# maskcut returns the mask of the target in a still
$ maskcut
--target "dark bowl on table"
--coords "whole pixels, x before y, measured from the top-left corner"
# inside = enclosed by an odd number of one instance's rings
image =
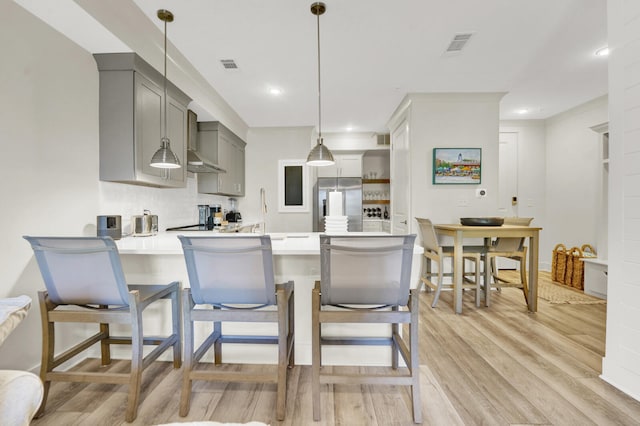
[[[502,226],[504,222],[504,218],[500,217],[480,217],[478,218],[461,218],[460,221],[462,225],[469,226]]]

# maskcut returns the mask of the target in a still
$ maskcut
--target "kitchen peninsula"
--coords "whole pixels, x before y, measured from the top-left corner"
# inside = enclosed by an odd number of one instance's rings
[[[311,292],[316,280],[320,280],[320,262],[319,233],[272,233],[271,235],[276,283],[293,280],[295,284],[295,363],[311,365]],[[146,284],[179,280],[184,288],[189,286],[188,276],[181,246],[177,236],[181,232],[166,232],[150,237],[126,237],[117,242],[126,278],[129,283]],[[391,357],[387,347],[368,347],[364,352],[360,346],[327,347],[323,353],[323,363],[338,365],[390,365]],[[237,346],[228,343],[223,351],[224,362],[276,363],[277,359],[276,347],[265,347],[261,345],[255,345],[255,350],[247,350],[247,345]],[[344,335],[368,333],[372,336],[390,334],[390,326],[353,324],[349,330],[345,330],[343,325],[328,325],[325,329],[327,334]],[[226,324],[225,327],[238,327],[237,332],[248,332],[252,334],[273,332],[270,324]],[[418,286],[423,248],[415,245],[413,260],[411,283],[412,288]],[[206,231],[188,232],[189,236],[209,236],[222,235]],[[160,325],[169,318],[168,313],[158,312],[159,320],[150,326]],[[207,334],[205,328],[196,329],[196,340],[204,338]],[[365,233],[372,236],[376,233]],[[239,236],[244,234],[230,234]]]

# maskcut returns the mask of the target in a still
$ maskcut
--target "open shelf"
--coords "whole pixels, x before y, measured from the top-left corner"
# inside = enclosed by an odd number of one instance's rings
[[[390,204],[390,200],[362,200],[362,204]]]
[[[390,179],[363,179],[362,182],[364,184],[386,184],[390,183]]]

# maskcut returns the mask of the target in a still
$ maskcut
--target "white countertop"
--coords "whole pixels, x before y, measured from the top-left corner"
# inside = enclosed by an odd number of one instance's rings
[[[142,237],[125,237],[116,241],[120,254],[164,255],[183,255],[181,244],[177,237],[178,235],[197,236],[228,236],[237,237],[251,235],[239,233],[216,233],[209,231],[191,231],[187,232],[172,231],[168,232],[161,232],[154,236]],[[319,233],[269,233],[272,241],[272,250],[274,255],[319,255]],[[385,233],[348,233],[355,235],[361,234],[372,235],[389,235]],[[416,246],[413,254],[421,254],[424,249],[420,246]]]
[[[294,313],[296,326],[295,351],[295,364],[311,365],[312,354],[311,315],[312,289],[321,276],[319,233],[270,233],[274,258],[274,275],[277,282],[294,281],[296,309]],[[147,284],[180,281],[184,289],[189,286],[189,278],[182,248],[177,236],[181,234],[189,236],[238,237],[258,234],[226,233],[218,233],[210,231],[192,231],[186,232],[170,231],[147,237],[127,237],[116,241],[119,251],[126,280],[130,283]],[[353,365],[364,361],[368,365],[391,365],[391,352],[383,347],[372,347],[364,351],[330,351],[323,354],[323,359],[329,365]],[[224,362],[257,363],[277,363],[277,350],[270,348],[242,349],[237,345],[230,345],[223,353]],[[420,284],[420,268],[423,250],[421,246],[415,246],[412,259],[411,288],[417,288]],[[150,327],[170,327],[169,306],[164,306],[165,311],[151,313]],[[239,333],[260,334],[255,323],[244,324],[235,323],[226,325]],[[352,327],[333,326],[330,333],[349,335],[353,333]],[[376,323],[367,329],[366,333],[373,336],[386,333],[386,328],[381,329]],[[202,336],[209,332],[210,324],[196,324],[196,334]],[[342,235],[390,235],[386,233],[347,233]],[[159,330],[149,332],[157,334]]]

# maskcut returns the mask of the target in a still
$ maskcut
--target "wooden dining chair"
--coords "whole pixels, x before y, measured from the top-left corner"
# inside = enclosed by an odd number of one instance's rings
[[[424,249],[421,282],[427,287],[436,291],[432,303],[432,307],[436,306],[443,288],[453,289],[454,250],[453,246],[441,246],[431,220],[424,218],[416,218],[419,228],[421,239],[421,243]],[[481,284],[481,260],[483,255],[487,249],[485,246],[463,246],[463,290],[472,288],[475,292],[475,303],[478,308],[480,306]],[[466,268],[466,261],[473,262],[474,268],[469,271]],[[451,277],[451,282],[445,283],[443,277]],[[446,266],[450,266],[452,272],[445,272]],[[437,268],[436,272],[433,269],[434,262]],[[444,264],[446,260],[450,261],[448,265]]]
[[[419,376],[418,328],[419,314],[419,289],[410,290],[410,278],[415,235],[357,236],[338,236],[320,235],[321,280],[315,284],[312,294],[312,383],[313,417],[315,421],[320,420],[320,385],[329,383],[373,385],[377,384],[410,386],[414,420],[417,424],[422,422]],[[388,374],[358,374],[342,372],[336,366],[329,372],[322,368],[322,345],[385,345],[390,347],[393,371]],[[325,337],[322,333],[322,325],[331,323],[354,323],[391,324],[391,335],[387,338],[355,337]],[[408,324],[408,336],[403,336],[399,324]],[[399,369],[398,354],[403,358],[407,368]]]
[[[528,305],[528,291],[526,262],[527,252],[527,248],[525,245],[525,238],[519,238],[501,237],[494,240],[486,254],[488,257],[488,261],[493,282],[492,286],[500,290],[504,287],[513,287],[522,289],[525,299]],[[507,258],[519,262],[520,280],[516,280],[500,275],[497,265],[496,259],[500,257]],[[512,225],[529,226],[533,219],[529,217],[504,217],[504,225]]]
[[[271,241],[269,236],[263,235],[248,236],[242,235],[206,237],[188,237],[180,235],[189,278],[190,288],[183,289],[183,313],[185,357],[180,407],[180,416],[185,416],[189,413],[192,382],[196,380],[227,382],[260,382],[277,384],[276,407],[276,418],[284,421],[288,371],[294,363],[294,283],[275,284]],[[277,345],[278,353],[277,365],[269,371],[269,365],[261,373],[233,371],[227,368],[221,368],[223,343],[248,344],[266,344]],[[276,323],[278,332],[272,336],[237,334],[224,334],[222,322]],[[195,322],[213,323],[213,330],[195,350],[194,334]],[[214,362],[218,368],[204,370],[200,360],[213,346]]]
[[[181,343],[179,321],[179,282],[162,285],[127,285],[116,245],[110,237],[44,237],[25,236],[33,251],[47,290],[38,292],[42,326],[42,355],[40,377],[44,385],[44,398],[36,416],[43,415],[51,381],[129,384],[125,421],[132,422],[136,418],[143,371],[166,350],[173,349],[173,368],[179,368],[181,363]],[[111,345],[131,345],[131,359],[130,370],[124,373],[74,371],[62,371],[57,368],[99,342],[102,365],[111,364]],[[143,329],[143,316],[145,309],[161,299],[169,299],[171,303],[171,333],[167,336],[148,336]],[[90,323],[98,325],[98,331],[63,352],[56,351],[56,326],[62,323]],[[131,327],[131,336],[111,336],[109,324],[123,324]],[[145,356],[142,349],[146,345],[154,345],[154,349]],[[65,339],[75,337],[75,333],[65,333]]]

